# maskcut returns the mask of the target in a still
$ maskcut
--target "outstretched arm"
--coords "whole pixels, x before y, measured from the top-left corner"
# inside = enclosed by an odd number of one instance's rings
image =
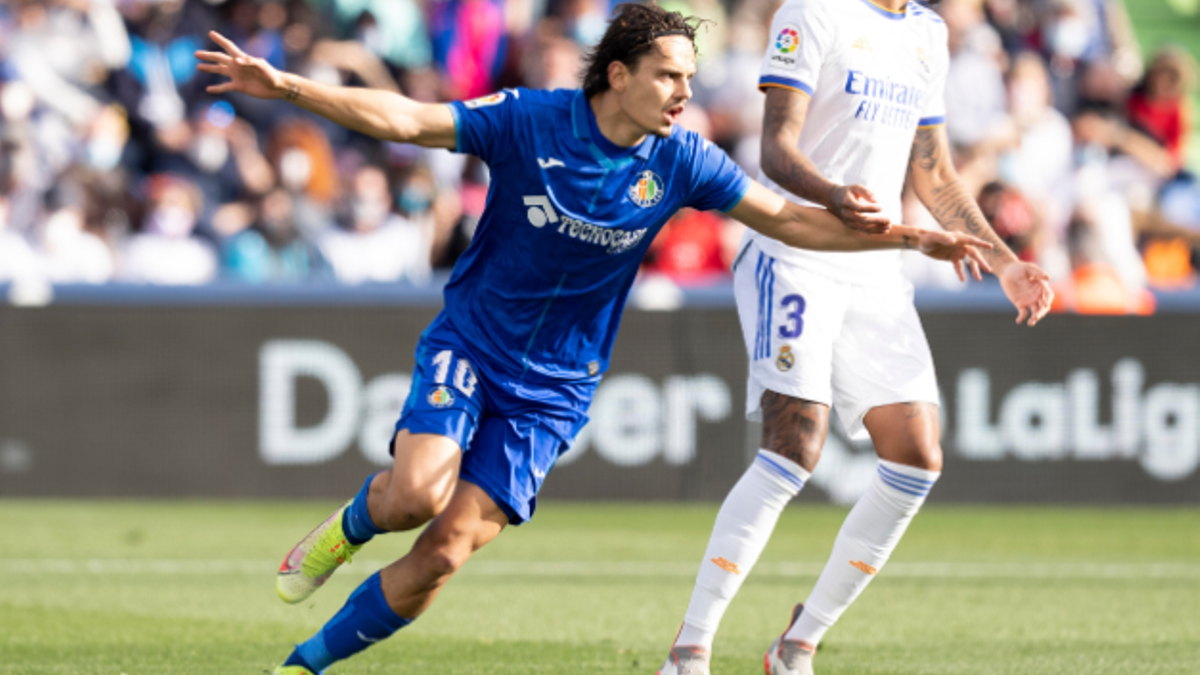
[[[892,224],[885,233],[870,234],[848,228],[826,209],[800,206],[788,201],[755,181],[750,181],[747,192],[728,214],[760,233],[793,247],[820,251],[854,251],[896,249],[913,249],[935,259],[953,263],[960,277],[964,279],[963,262],[970,262],[990,270],[980,252],[991,248],[990,244],[970,235],[922,229]]]
[[[798,147],[810,100],[808,95],[803,92],[781,87],[767,87],[761,146],[761,163],[763,171],[771,180],[791,193],[809,201],[826,207],[849,227],[866,232],[881,232],[886,230],[890,219],[882,215],[873,195],[866,187],[859,185],[840,185],[825,178],[806,155]]]
[[[198,67],[202,71],[228,77],[230,81],[208,87],[210,93],[240,92],[257,98],[285,100],[348,128],[382,140],[453,149],[456,145],[455,122],[449,107],[441,104],[423,104],[396,93],[377,90],[325,85],[293,74],[278,71],[263,59],[249,56],[230,40],[216,32],[210,32],[210,36],[224,51],[197,51],[194,56],[202,62]]]
[[[1053,297],[1048,275],[1036,265],[1019,261],[986,221],[973,196],[965,189],[950,159],[948,136],[943,125],[918,128],[910,160],[913,183],[917,195],[939,223],[948,230],[968,233],[990,243],[992,248],[985,254],[1008,297],[1018,311],[1017,323],[1027,320],[1029,325],[1034,325],[1049,311]]]

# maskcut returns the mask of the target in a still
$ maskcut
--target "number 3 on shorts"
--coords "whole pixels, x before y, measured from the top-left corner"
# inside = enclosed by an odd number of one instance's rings
[[[803,297],[797,294],[790,294],[781,299],[781,305],[784,309],[787,322],[780,325],[779,330],[779,337],[787,339],[793,339],[798,337],[802,334],[804,326],[803,321],[803,314],[806,307],[806,303]],[[791,306],[790,312],[787,310]]]
[[[477,383],[477,379],[472,366],[466,359],[458,357],[454,375],[453,386],[469,399],[474,393]],[[432,359],[432,363],[435,367],[434,384],[445,385],[451,364],[455,359],[452,350],[442,350]]]

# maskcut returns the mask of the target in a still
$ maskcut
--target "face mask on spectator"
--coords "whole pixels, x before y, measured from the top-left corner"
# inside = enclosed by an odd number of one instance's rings
[[[409,215],[427,212],[433,203],[433,195],[430,190],[419,187],[410,186],[405,188],[400,194],[397,200],[397,207]]]
[[[109,171],[117,166],[123,153],[124,143],[119,139],[107,136],[96,136],[89,141],[86,148],[86,160],[89,166],[100,171]]]
[[[197,135],[189,148],[188,155],[192,162],[204,173],[214,173],[224,167],[229,155],[229,149],[226,140],[220,135],[209,133],[202,133]]]
[[[1039,120],[1047,104],[1046,84],[1035,79],[1021,79],[1011,83],[1009,92],[1012,112],[1019,124],[1031,124]]]
[[[162,206],[157,208],[148,216],[146,228],[148,232],[171,238],[183,239],[190,235],[195,220],[194,215],[190,210],[176,206]]]
[[[292,192],[302,191],[307,187],[311,174],[312,164],[311,160],[306,152],[297,148],[290,148],[282,153],[280,160],[280,179],[284,188]]]
[[[352,204],[353,215],[356,227],[365,225],[370,229],[380,224],[388,214],[389,210],[386,202],[373,199],[355,199]]]
[[[1048,43],[1051,50],[1055,55],[1073,60],[1077,60],[1082,57],[1089,43],[1090,35],[1087,24],[1081,18],[1068,16],[1059,19],[1050,26],[1048,37]]]

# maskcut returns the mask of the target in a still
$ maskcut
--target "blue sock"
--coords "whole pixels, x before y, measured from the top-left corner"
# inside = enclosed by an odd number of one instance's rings
[[[353,545],[360,545],[372,539],[375,535],[385,533],[384,529],[378,527],[371,519],[368,508],[368,497],[370,486],[375,475],[373,473],[367,480],[350,505],[343,513],[343,519],[342,526],[348,542]]]
[[[319,632],[296,648],[283,665],[299,665],[319,674],[333,663],[347,658],[388,637],[411,622],[395,613],[388,605],[382,591],[380,573],[376,572],[353,592],[344,606]]]

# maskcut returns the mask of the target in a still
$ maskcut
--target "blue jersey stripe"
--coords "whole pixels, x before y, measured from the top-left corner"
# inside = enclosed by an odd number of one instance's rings
[[[784,77],[768,75],[762,75],[759,81],[759,90],[769,87],[776,87],[790,89],[804,93],[812,98],[814,91],[813,87],[799,80]]]
[[[945,116],[935,116],[933,117],[921,118],[918,123],[918,127],[928,127],[941,125],[945,123]]]

